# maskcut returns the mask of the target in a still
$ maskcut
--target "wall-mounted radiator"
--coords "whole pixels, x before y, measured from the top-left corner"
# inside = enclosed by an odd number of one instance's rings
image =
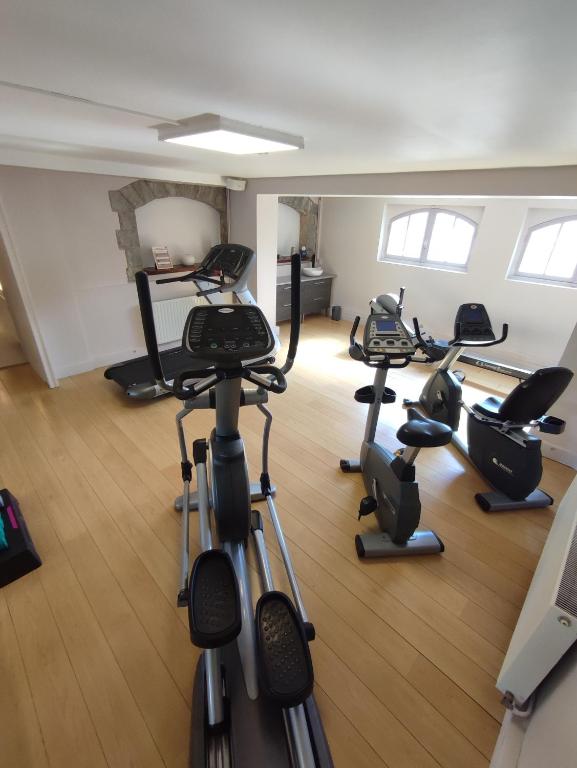
[[[186,319],[191,308],[196,305],[201,304],[207,304],[206,299],[193,296],[184,297],[157,301],[153,301],[153,311],[158,343],[163,344],[181,340]]]
[[[560,504],[544,547],[497,682],[497,687],[504,693],[509,706],[521,708],[552,669],[577,639],[577,478],[575,478]]]

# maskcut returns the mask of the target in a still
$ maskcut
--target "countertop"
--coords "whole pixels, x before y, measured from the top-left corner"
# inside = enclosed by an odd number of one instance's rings
[[[323,274],[319,276],[311,276],[301,275],[301,283],[308,282],[317,280],[329,279],[333,279],[337,276],[332,273],[323,272]],[[277,276],[276,283],[277,286],[290,284],[291,280],[291,275]]]

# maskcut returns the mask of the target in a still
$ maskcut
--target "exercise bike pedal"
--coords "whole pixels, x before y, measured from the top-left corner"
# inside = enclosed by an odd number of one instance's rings
[[[215,549],[204,552],[196,558],[191,574],[188,605],[190,634],[193,644],[202,648],[216,648],[227,644],[236,638],[241,628],[241,612],[238,586],[231,558],[225,551]]]
[[[256,625],[258,660],[260,685],[264,693],[283,707],[293,707],[304,702],[312,692],[314,680],[312,662],[304,624],[287,595],[277,591],[271,591],[261,595],[256,608]]]
[[[367,496],[361,499],[357,520],[359,520],[363,517],[372,514],[377,508],[377,501],[371,496]]]

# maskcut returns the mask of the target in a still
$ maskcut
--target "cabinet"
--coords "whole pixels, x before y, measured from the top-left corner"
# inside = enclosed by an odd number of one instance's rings
[[[301,315],[325,312],[330,308],[333,275],[324,275],[317,278],[303,278],[301,284]],[[277,323],[291,319],[291,288],[290,283],[282,283],[277,285],[277,302],[276,319]]]

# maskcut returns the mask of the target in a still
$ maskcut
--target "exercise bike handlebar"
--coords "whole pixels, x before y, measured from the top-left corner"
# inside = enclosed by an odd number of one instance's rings
[[[349,356],[353,359],[362,362],[369,367],[376,368],[382,367],[391,368],[405,368],[411,361],[411,357],[407,356],[400,363],[393,363],[391,357],[384,352],[379,351],[375,357],[366,354],[361,345],[356,340],[356,334],[360,321],[360,316],[356,316],[352,327],[350,335]]]
[[[446,343],[451,347],[489,347],[503,343],[507,339],[508,333],[508,324],[504,323],[502,329],[502,333],[500,338],[491,340],[478,340],[472,339],[468,340],[460,338],[461,328],[461,324],[456,322],[455,333],[455,337]],[[420,331],[418,317],[413,319],[414,332],[417,339],[419,348],[425,352],[431,343],[424,339]]]
[[[472,339],[464,340],[460,338],[461,330],[461,324],[456,322],[455,331],[455,337],[447,343],[450,346],[473,347],[489,347],[503,343],[507,339],[508,333],[508,324],[504,322],[502,329],[501,337],[497,339],[481,341]]]

